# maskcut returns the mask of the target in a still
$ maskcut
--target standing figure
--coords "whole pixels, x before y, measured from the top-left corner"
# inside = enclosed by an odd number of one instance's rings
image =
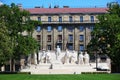
[[[60,55],[61,51],[62,50],[58,47],[60,46],[57,46],[56,53],[56,60],[58,60],[58,56]]]
[[[69,63],[70,54],[68,50],[66,48],[66,52],[64,56],[64,63]]]
[[[81,64],[83,64],[84,63],[83,58],[84,58],[83,53],[82,51],[79,55],[79,59],[78,63]]]
[[[85,63],[85,64],[89,64],[89,55],[86,51],[84,55]]]

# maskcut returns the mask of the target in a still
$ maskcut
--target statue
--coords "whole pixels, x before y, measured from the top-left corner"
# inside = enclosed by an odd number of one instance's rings
[[[39,59],[40,57],[39,62],[41,63],[45,63],[46,61],[45,62],[46,53],[44,49],[41,54],[40,52],[39,55]]]
[[[64,63],[69,63],[69,59],[70,55],[69,51],[66,49],[66,52],[64,56]]]
[[[84,58],[83,53],[82,51],[79,55],[79,59],[78,63],[81,64],[83,64],[84,63],[83,58]]]
[[[62,50],[58,47],[60,46],[57,46],[56,53],[56,60],[58,60],[58,56],[60,55],[61,51]]]
[[[89,64],[89,55],[86,51],[84,55],[85,62],[84,60],[85,64]]]
[[[70,54],[70,63],[75,63],[76,57],[75,51],[73,50]]]
[[[46,63],[51,63],[51,55],[49,51],[49,49],[46,53],[45,58],[46,56]]]

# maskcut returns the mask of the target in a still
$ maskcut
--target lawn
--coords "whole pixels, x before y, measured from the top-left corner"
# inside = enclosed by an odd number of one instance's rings
[[[79,74],[73,75],[33,75],[19,74],[6,74],[8,75],[1,74],[0,76],[0,80],[120,80],[120,74],[81,74],[77,75]]]

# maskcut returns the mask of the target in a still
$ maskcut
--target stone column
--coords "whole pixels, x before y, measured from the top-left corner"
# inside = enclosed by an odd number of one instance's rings
[[[57,26],[54,26],[53,29],[53,35],[50,35],[54,37],[52,38],[53,40],[53,45],[52,43],[53,49],[51,50],[56,50],[56,46],[57,36],[57,31],[56,30]]]
[[[79,40],[78,31],[77,27],[75,25],[74,32],[74,50],[78,51],[79,44],[78,46],[79,43]]]
[[[43,29],[42,34],[42,49],[43,49],[47,50],[46,49],[47,42],[46,39],[47,41],[46,36],[47,38],[46,34],[47,36],[46,32],[47,34],[46,30],[46,26],[43,26],[43,27],[42,31]]]
[[[63,35],[63,50],[66,50],[66,46],[68,39],[67,29],[65,28],[68,28],[64,26]]]

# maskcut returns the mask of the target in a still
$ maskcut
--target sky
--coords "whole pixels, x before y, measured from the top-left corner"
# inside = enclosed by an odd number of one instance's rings
[[[106,4],[110,2],[120,2],[120,0],[0,0],[2,3],[9,5],[12,3],[19,4],[19,3],[22,4],[23,8],[34,8],[36,6],[43,6],[44,8],[48,8],[51,4],[51,7],[54,7],[55,5],[59,5],[59,7],[67,6],[74,7],[72,8],[77,7],[106,7]]]

